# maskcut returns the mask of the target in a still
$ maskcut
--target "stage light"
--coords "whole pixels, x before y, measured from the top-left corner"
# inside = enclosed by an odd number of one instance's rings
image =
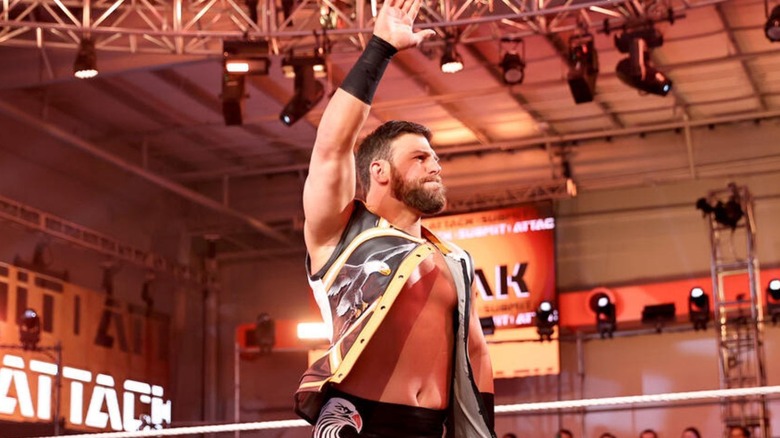
[[[74,63],[74,76],[80,79],[85,79],[92,78],[98,75],[98,71],[97,67],[95,45],[93,40],[89,38],[83,38],[80,42],[78,51]]]
[[[772,42],[776,42],[780,41],[780,5],[776,5],[772,10],[767,19],[765,26],[765,34],[768,40]]]
[[[546,340],[550,341],[552,336],[554,333],[554,328],[558,323],[558,312],[550,301],[542,301],[536,311],[536,315],[535,322],[540,341]]]
[[[268,43],[264,41],[230,40],[223,40],[223,63],[225,73],[236,74],[267,75],[269,72],[270,61]]]
[[[290,126],[308,113],[324,96],[324,85],[315,79],[313,65],[307,64],[294,66],[295,77],[294,82],[294,94],[292,98],[285,106],[280,114],[279,118],[286,126]]]
[[[325,30],[329,30],[336,29],[338,25],[339,21],[338,12],[334,9],[332,9],[328,6],[323,4],[320,8],[319,14],[320,12],[319,21],[320,27]]]
[[[741,206],[739,197],[736,190],[725,203],[719,200],[713,205],[709,204],[706,198],[699,198],[696,203],[696,208],[702,211],[704,215],[713,215],[716,222],[731,229],[735,229],[740,221],[744,217],[744,212]]]
[[[294,79],[296,75],[295,70],[295,66],[311,66],[314,72],[314,78],[322,78],[327,76],[327,67],[325,59],[321,55],[307,56],[295,56],[291,55],[286,57],[282,61],[282,71],[285,78]]]
[[[769,281],[767,288],[767,293],[775,300],[780,301],[780,279],[773,279]]]
[[[269,354],[272,350],[275,344],[275,322],[268,313],[262,312],[257,317],[255,331],[255,336],[259,349],[261,355]]]
[[[600,334],[602,339],[608,337],[612,338],[613,334],[617,327],[616,324],[616,309],[615,305],[607,294],[600,292],[590,297],[590,307],[592,311],[594,311],[596,319],[596,329]]]
[[[29,308],[25,309],[20,317],[19,331],[20,341],[24,350],[35,350],[40,340],[41,323],[40,318],[35,310]]]
[[[495,323],[492,316],[484,317],[479,319],[481,328],[484,335],[491,335],[495,333]]]
[[[620,61],[617,66],[616,71],[618,78],[626,84],[642,92],[661,96],[665,96],[671,91],[672,85],[672,81],[662,72],[647,64],[642,67],[642,73],[638,75],[634,73],[635,69],[633,65],[636,61],[631,58],[627,58]],[[644,63],[648,62],[646,58]]]
[[[524,79],[524,70],[526,66],[525,60],[525,48],[523,39],[516,37],[502,37],[499,41],[499,51],[501,54],[501,59],[499,66],[502,71],[502,78],[504,82],[509,85],[513,85],[522,83]]]
[[[590,34],[572,36],[569,41],[569,63],[570,67],[567,78],[571,93],[574,99],[576,104],[591,102],[594,98],[596,81],[599,70],[598,55],[594,45],[593,36]]]
[[[562,175],[565,179],[566,185],[566,193],[572,197],[576,197],[578,193],[577,185],[573,178],[573,175],[570,162],[567,158],[564,158],[562,165]]]
[[[223,115],[226,125],[241,125],[243,121],[243,107],[246,96],[245,89],[245,75],[268,75],[270,63],[269,48],[267,41],[233,40],[223,40],[223,59],[222,92]]]
[[[663,37],[654,27],[645,27],[625,32],[619,36],[615,36],[615,45],[621,53],[626,53],[630,55],[617,63],[616,72],[619,79],[626,84],[642,92],[664,96],[672,90],[672,81],[662,72],[651,65],[650,60],[650,49],[661,46],[663,42]]]
[[[773,324],[777,324],[780,319],[780,279],[774,279],[770,280],[766,289],[767,299],[767,309]]]
[[[689,291],[688,305],[689,321],[693,324],[694,330],[706,330],[708,322],[709,322],[711,317],[710,312],[710,301],[708,296],[701,287],[694,287]]]
[[[519,54],[510,52],[504,54],[501,64],[503,81],[507,84],[511,85],[523,83],[524,75],[525,63],[521,58]]]
[[[327,325],[323,322],[312,323],[311,321],[307,323],[299,323],[297,326],[297,336],[299,340],[310,341],[328,341],[330,338],[330,331]]]
[[[461,55],[457,51],[455,42],[447,41],[440,61],[441,71],[445,73],[455,73],[460,71],[464,68]]]
[[[245,76],[242,75],[223,72],[222,79],[222,92],[221,97],[224,122],[228,126],[241,125],[243,121],[243,108],[245,96]]]
[[[641,321],[645,324],[654,325],[657,332],[660,333],[664,324],[668,322],[673,322],[675,319],[675,315],[676,311],[674,303],[662,303],[664,304],[648,305],[644,306],[641,316]]]

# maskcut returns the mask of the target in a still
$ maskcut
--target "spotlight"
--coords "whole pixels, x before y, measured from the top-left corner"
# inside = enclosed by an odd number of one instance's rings
[[[772,324],[777,324],[778,320],[780,320],[780,279],[775,278],[769,281],[766,291],[767,295],[767,308],[772,320]]]
[[[744,212],[741,206],[739,194],[735,190],[725,203],[719,200],[713,205],[709,204],[706,198],[699,198],[696,203],[696,208],[702,210],[704,215],[713,215],[716,222],[731,229],[735,229],[740,221],[744,217]]]
[[[270,63],[268,42],[264,41],[234,40],[223,40],[223,65],[222,88],[223,115],[226,125],[241,125],[243,121],[243,108],[245,96],[245,75],[268,75]],[[251,0],[247,2],[251,11]]]
[[[20,318],[19,332],[20,340],[24,350],[35,350],[40,340],[41,325],[40,318],[35,310],[29,308],[25,309]]]
[[[558,322],[558,312],[550,301],[542,301],[536,311],[536,319],[535,321],[540,341],[546,340],[550,341],[554,332],[554,328]]]
[[[83,38],[80,43],[76,58],[74,64],[74,76],[80,79],[85,79],[92,78],[98,75],[95,46],[94,41],[89,38]]]
[[[336,29],[338,25],[338,14],[336,10],[332,9],[326,5],[322,5],[320,8],[320,12],[319,23],[322,29],[329,30]]]
[[[562,174],[565,179],[566,183],[566,192],[569,196],[573,197],[577,197],[577,186],[575,181],[574,181],[570,163],[567,157],[563,159],[562,166]]]
[[[267,42],[263,41],[230,40],[223,40],[223,62],[225,73],[234,74],[267,75],[269,71],[270,61],[268,56],[269,50]]]
[[[243,121],[243,108],[245,96],[245,76],[242,75],[223,72],[222,79],[222,92],[221,96],[224,121],[227,126],[237,125],[241,125]]]
[[[297,328],[297,336],[299,340],[308,341],[327,342],[331,336],[331,331],[327,325],[323,322],[305,322],[303,323],[298,323]]]
[[[503,71],[503,75],[502,76],[505,83],[510,85],[519,84],[523,82],[525,64],[524,62],[517,53],[506,53],[501,62],[501,67]]]
[[[504,53],[499,65],[502,70],[502,77],[504,82],[509,85],[522,84],[524,77],[524,70],[526,66],[524,59],[525,57],[525,49],[524,42],[521,38],[507,37],[503,37],[500,41],[500,51]]]
[[[569,41],[569,60],[570,68],[567,77],[569,87],[576,104],[584,103],[593,101],[597,76],[599,71],[598,55],[594,44],[593,37],[590,33],[571,37]]]
[[[776,5],[772,10],[767,19],[765,26],[765,34],[767,38],[772,42],[776,42],[780,41],[780,5]]]
[[[768,284],[767,289],[767,293],[775,300],[780,301],[780,279],[772,279]]]
[[[694,287],[690,290],[688,304],[689,319],[696,331],[700,330],[706,330],[710,317],[710,301],[708,296],[701,287]]]
[[[445,73],[455,73],[460,71],[464,68],[461,55],[457,52],[454,41],[446,41],[445,48],[440,61],[441,71]]]
[[[642,323],[646,324],[655,325],[656,331],[660,333],[664,324],[668,322],[673,322],[675,319],[676,308],[674,303],[662,303],[664,304],[651,305],[647,305],[643,307],[641,318]]]
[[[601,292],[592,296],[590,300],[590,308],[595,312],[596,320],[596,329],[600,334],[602,339],[608,337],[613,338],[613,333],[616,329],[616,311],[615,304],[611,302],[611,300],[607,294]]]
[[[257,318],[255,330],[255,335],[259,350],[261,355],[269,354],[272,350],[275,344],[275,322],[268,313],[263,312],[258,315]]]
[[[672,87],[672,81],[662,72],[658,70],[650,64],[649,49],[663,45],[663,36],[652,26],[631,31],[627,31],[620,35],[615,37],[615,45],[621,53],[629,53],[628,57],[620,61],[616,68],[616,73],[619,79],[626,84],[642,92],[664,96],[668,94]]]
[[[296,75],[295,68],[297,66],[306,66],[310,65],[313,69],[315,78],[322,78],[327,76],[327,68],[325,60],[322,56],[317,55],[311,56],[295,56],[291,55],[282,60],[282,71],[285,78],[294,79]]]
[[[642,92],[662,96],[666,96],[672,88],[672,81],[662,72],[649,65],[646,66],[643,74],[639,76],[629,73],[631,67],[629,66],[632,61],[628,57],[618,63],[616,71],[618,78],[626,84]]]
[[[495,333],[495,323],[492,316],[485,317],[479,318],[482,331],[484,335],[491,335]]]
[[[294,79],[294,94],[292,98],[285,106],[280,114],[280,119],[286,126],[290,126],[308,113],[324,96],[324,85],[315,79],[314,69],[313,65],[304,65],[294,65],[295,78]]]

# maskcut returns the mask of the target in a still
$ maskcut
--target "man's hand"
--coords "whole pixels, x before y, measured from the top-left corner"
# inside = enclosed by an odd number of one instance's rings
[[[421,0],[385,0],[380,10],[375,23],[374,30],[374,35],[384,40],[392,45],[399,50],[415,46],[425,39],[433,35],[435,31],[431,29],[427,29],[416,32],[413,31],[412,27],[421,5]]]

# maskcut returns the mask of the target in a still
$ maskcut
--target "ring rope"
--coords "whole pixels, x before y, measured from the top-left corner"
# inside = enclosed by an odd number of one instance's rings
[[[645,404],[662,402],[667,403],[672,402],[733,397],[762,396],[780,393],[780,386],[768,386],[764,387],[740,388],[713,390],[708,390],[659,394],[588,399],[565,401],[545,402],[502,405],[495,407],[495,413],[510,413],[533,412],[545,410],[566,409],[578,409],[592,407]]]
[[[579,409],[593,407],[646,404],[663,402],[664,403],[695,400],[738,397],[763,396],[780,394],[780,386],[765,386],[763,387],[739,388],[644,395],[546,402],[500,405],[495,407],[496,414],[505,414],[567,409]],[[292,428],[311,426],[305,420],[284,420],[183,427],[165,429],[125,432],[103,432],[71,435],[67,438],[135,438],[200,434]],[[52,436],[40,438],[61,438]]]

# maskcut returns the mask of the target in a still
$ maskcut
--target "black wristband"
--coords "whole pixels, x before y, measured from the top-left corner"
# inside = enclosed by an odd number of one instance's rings
[[[397,49],[389,43],[382,39],[374,35],[368,43],[366,48],[341,84],[340,88],[367,104],[371,104],[380,80],[392,56],[397,53]]]

